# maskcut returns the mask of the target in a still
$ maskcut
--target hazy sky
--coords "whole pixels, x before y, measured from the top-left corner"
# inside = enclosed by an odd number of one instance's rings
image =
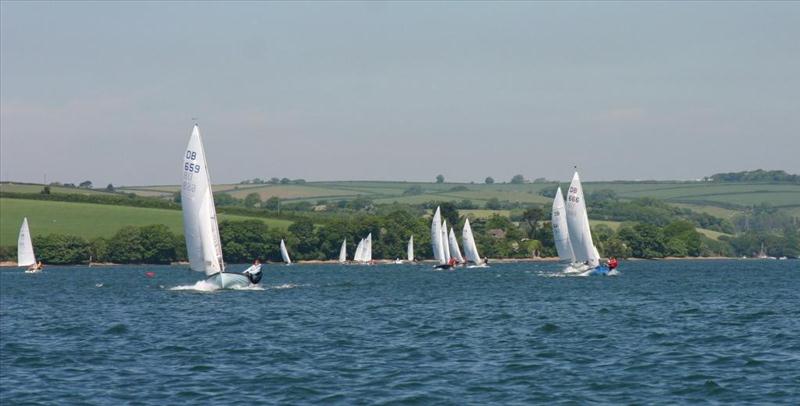
[[[273,176],[317,180],[356,179],[431,180],[440,172],[449,180],[482,181],[488,174],[502,181],[519,172],[529,178],[570,179],[573,164],[580,166],[583,179],[691,179],[718,172],[760,168],[800,171],[800,3],[422,3],[110,3],[19,3],[3,1],[0,6],[0,175],[3,180],[36,181],[94,181],[96,185],[175,184],[180,180],[182,157],[194,117],[198,117],[214,183]]]

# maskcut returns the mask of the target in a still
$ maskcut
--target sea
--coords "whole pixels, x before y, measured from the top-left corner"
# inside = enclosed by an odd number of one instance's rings
[[[411,405],[556,404],[800,404],[800,260],[676,260],[672,261],[622,261],[618,277],[564,276],[556,263],[492,264],[491,268],[436,271],[428,265],[265,265],[261,287],[242,290],[213,291],[200,282],[203,276],[183,266],[49,267],[34,276],[13,268],[0,270],[0,404],[156,405],[173,404],[407,404]],[[229,265],[231,271],[247,265]]]

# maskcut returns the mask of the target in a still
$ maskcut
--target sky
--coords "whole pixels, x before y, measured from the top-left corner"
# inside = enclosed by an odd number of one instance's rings
[[[92,180],[96,186],[176,184],[181,180],[182,157],[195,118],[200,125],[213,183],[229,183],[251,178],[285,177],[312,180],[390,180],[431,181],[440,173],[449,181],[509,180],[513,175],[568,181],[576,164],[583,180],[694,179],[715,173],[761,168],[800,171],[800,2],[571,3],[389,2],[222,3],[200,2],[4,2],[0,3],[0,179],[31,182]]]

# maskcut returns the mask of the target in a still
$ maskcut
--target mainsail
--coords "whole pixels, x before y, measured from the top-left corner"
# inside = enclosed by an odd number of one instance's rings
[[[464,226],[462,232],[462,240],[464,247],[464,251],[467,261],[472,262],[477,265],[483,264],[483,261],[480,256],[477,249],[474,238],[468,218],[466,218]]]
[[[460,252],[456,236],[452,227],[451,226],[449,233],[449,242],[450,256],[456,259],[459,263],[463,263],[464,259]]]
[[[23,220],[19,233],[18,240],[17,261],[19,267],[34,265],[36,262],[27,219],[26,216]]]
[[[414,245],[413,234],[408,241],[407,252],[407,260],[411,262],[415,261],[414,260]]]
[[[567,219],[568,233],[575,259],[578,262],[588,262],[590,266],[595,266],[599,265],[599,256],[597,250],[593,244],[583,192],[578,172],[575,172],[568,192],[566,204],[566,215]]]
[[[449,240],[447,230],[447,224],[445,219],[442,223],[442,240],[443,248],[445,263],[450,263],[451,253],[449,245]]]
[[[355,261],[353,262],[363,262],[363,257],[365,240],[361,239],[356,248],[353,260]]]
[[[431,229],[431,237],[432,249],[435,260],[440,264],[444,264],[446,263],[442,238],[442,226],[440,209],[438,206],[432,218]]]
[[[209,172],[198,126],[194,125],[184,156],[183,178],[181,190],[181,200],[184,224],[184,230],[190,266],[193,270],[203,272],[210,276],[224,271],[224,265]]]
[[[372,235],[370,232],[365,240],[363,257],[364,262],[371,262],[372,260]]]
[[[575,262],[575,258],[570,241],[566,215],[565,210],[565,203],[560,186],[557,190],[552,206],[551,223],[554,237],[554,241],[560,260],[564,261]]]
[[[280,250],[281,256],[283,260],[287,265],[292,263],[287,250],[284,240],[282,239],[280,242]]]
[[[346,262],[346,239],[344,239],[340,249],[339,258],[339,262],[342,263]]]

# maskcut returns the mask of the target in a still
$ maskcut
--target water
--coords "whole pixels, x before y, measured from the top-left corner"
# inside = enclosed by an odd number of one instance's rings
[[[0,403],[100,404],[253,403],[385,404],[674,403],[694,402],[800,404],[800,261],[634,261],[622,263],[622,277],[554,277],[555,264],[511,264],[452,272],[434,272],[426,266],[264,266],[263,290],[204,292],[174,289],[194,285],[201,275],[179,267],[48,267],[42,275],[26,275],[16,269],[0,270]],[[146,270],[157,274],[147,279]]]

